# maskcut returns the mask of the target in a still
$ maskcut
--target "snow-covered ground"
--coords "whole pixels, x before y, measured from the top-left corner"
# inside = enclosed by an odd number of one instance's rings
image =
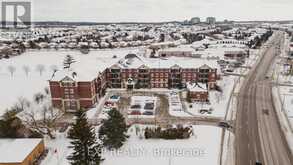
[[[175,92],[173,91],[168,94],[169,106],[169,114],[173,116],[184,117],[189,117],[192,116],[184,111],[186,110],[184,110],[182,102],[178,93],[179,92]]]
[[[221,140],[221,129],[216,127],[208,126],[193,126],[194,135],[188,139],[182,140],[167,140],[157,139],[147,140],[143,138],[143,129],[147,125],[141,125],[137,126],[133,125],[129,130],[128,133],[130,137],[121,149],[117,151],[104,151],[103,156],[106,160],[101,165],[121,165],[119,164],[136,165],[138,164],[143,165],[156,164],[165,165],[182,165],[180,164],[191,165],[195,164],[200,165],[218,165]],[[44,165],[65,165],[69,164],[66,158],[71,151],[68,149],[69,143],[69,139],[66,138],[64,134],[59,134],[55,140],[47,141],[46,144],[49,149],[49,153],[45,160],[41,163]],[[139,128],[137,132],[136,126]]]
[[[283,92],[283,95],[286,90],[282,89],[279,87],[274,87],[273,90],[274,103],[275,105],[277,114],[280,121],[282,130],[284,133],[291,151],[293,151],[293,134],[292,130],[293,126],[293,120],[292,116],[290,117],[289,115],[293,115],[291,114],[291,110],[289,113],[288,109],[292,108],[292,99],[293,99],[290,95],[291,98],[290,99],[291,101],[285,101],[285,100],[287,96],[285,95],[284,94],[283,97],[281,92]]]
[[[280,96],[283,107],[286,114],[289,119],[290,123],[291,121],[292,128],[293,126],[293,87],[289,87],[281,86],[280,88],[279,86],[280,92]]]
[[[109,61],[118,61],[120,56],[121,57],[133,51],[130,49],[115,49],[113,50],[106,50],[92,51],[86,55],[82,54],[78,51],[29,51],[20,56],[15,57],[8,59],[4,59],[0,60],[0,106],[0,115],[6,110],[4,109],[10,108],[16,102],[19,97],[23,97],[31,100],[34,94],[43,91],[45,87],[48,87],[48,80],[51,78],[54,68],[62,69],[64,57],[69,54],[73,56],[76,61],[75,66],[87,70],[93,69],[85,67],[95,67],[95,63],[100,64],[109,65]],[[40,74],[37,68],[39,66],[44,66],[44,71]],[[15,68],[15,71],[12,76],[8,68],[10,65],[10,68]],[[27,66],[30,70],[27,75],[23,68]],[[115,55],[119,58],[113,59],[113,55]]]

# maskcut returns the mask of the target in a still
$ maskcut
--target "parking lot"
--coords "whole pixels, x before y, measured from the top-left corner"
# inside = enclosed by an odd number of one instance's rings
[[[101,104],[99,114],[98,113],[99,119],[105,119],[107,112],[111,109],[108,107],[115,107],[122,113],[126,120],[127,124],[152,124],[164,126],[172,124],[180,124],[185,123],[198,124],[203,123],[207,124],[210,123],[213,125],[217,125],[217,122],[222,119],[216,117],[188,116],[174,116],[170,114],[169,110],[172,106],[172,102],[170,102],[170,91],[161,92],[153,91],[137,91],[115,90],[109,90],[104,100]],[[184,110],[184,106],[181,105],[182,110]],[[110,98],[117,98],[113,99]]]

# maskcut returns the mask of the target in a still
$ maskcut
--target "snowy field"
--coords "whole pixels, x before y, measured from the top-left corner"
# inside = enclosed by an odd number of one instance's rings
[[[145,140],[142,135],[144,126],[140,125],[139,127],[139,131],[136,131],[136,126],[132,126],[127,133],[131,136],[130,137],[121,149],[115,152],[105,151],[103,155],[105,160],[101,165],[120,165],[121,163],[129,165],[138,165],[136,164],[145,165],[182,165],[180,164],[189,165],[218,165],[221,139],[221,129],[216,127],[208,126],[193,126],[194,135],[188,139],[182,140]],[[42,163],[44,165],[67,165],[69,164],[65,157],[72,152],[67,148],[69,144],[69,139],[66,139],[64,134],[59,134],[56,140],[51,140],[46,144],[49,148],[49,154]]]
[[[116,63],[120,58],[133,51],[130,49],[115,49],[113,50],[106,50],[92,51],[86,55],[82,54],[78,51],[30,51],[25,53],[20,56],[15,57],[8,59],[1,59],[0,62],[0,105],[0,115],[8,108],[12,106],[16,102],[18,98],[22,97],[26,98],[30,100],[33,98],[33,95],[44,90],[44,88],[49,86],[47,81],[51,78],[54,68],[62,69],[64,57],[69,54],[73,56],[76,61],[75,66],[93,72],[88,74],[94,74],[98,73],[100,67],[108,66],[112,63]],[[14,68],[15,70],[12,75],[8,68]],[[42,73],[38,69],[41,65],[44,69]],[[24,71],[24,67],[29,68],[28,74]],[[115,55],[119,58],[112,59],[113,55]]]

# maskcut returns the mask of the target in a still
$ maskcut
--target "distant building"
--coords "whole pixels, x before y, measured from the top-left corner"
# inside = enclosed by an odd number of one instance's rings
[[[193,53],[194,50],[192,48],[188,49],[184,48],[185,49],[177,48],[169,48],[167,49],[163,49],[158,51],[159,57],[169,57],[173,56],[178,57],[192,57]]]
[[[248,54],[247,52],[242,49],[237,49],[233,50],[226,50],[224,53],[224,58],[227,60],[231,59],[232,60],[240,61],[244,61]]]
[[[199,17],[195,17],[191,19],[190,22],[192,24],[196,24],[200,23],[200,18]]]
[[[25,165],[40,164],[38,161],[41,155],[44,153],[45,149],[44,143],[43,139],[0,139],[0,165]]]
[[[216,18],[214,17],[207,17],[206,19],[206,23],[211,24],[215,24],[216,22]]]
[[[190,23],[190,21],[188,20],[184,20],[183,23],[183,25],[189,25]]]

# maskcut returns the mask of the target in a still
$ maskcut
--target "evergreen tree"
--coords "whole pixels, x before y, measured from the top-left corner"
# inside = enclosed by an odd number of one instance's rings
[[[70,55],[66,55],[66,56],[63,62],[64,69],[69,69],[71,65],[72,64],[76,62],[72,56]]]
[[[3,115],[1,120],[0,121],[0,138],[15,138],[22,137],[18,132],[19,130],[22,126],[21,122],[16,116],[17,112],[12,110],[11,110],[9,111],[8,111]]]
[[[116,109],[113,109],[108,112],[108,118],[107,120],[103,120],[103,123],[99,131],[99,136],[103,143],[103,145],[109,149],[117,149],[121,147],[128,137],[126,134],[127,130],[127,126],[125,122],[125,120],[122,114]]]
[[[75,115],[76,117],[76,121],[73,125],[72,123],[72,127],[69,131],[69,137],[71,140],[71,145],[72,146],[68,147],[73,149],[73,153],[67,158],[70,162],[73,165],[99,165],[102,160],[101,157],[101,146],[97,141],[94,128],[90,126],[88,122],[84,112],[82,110],[78,110]]]

